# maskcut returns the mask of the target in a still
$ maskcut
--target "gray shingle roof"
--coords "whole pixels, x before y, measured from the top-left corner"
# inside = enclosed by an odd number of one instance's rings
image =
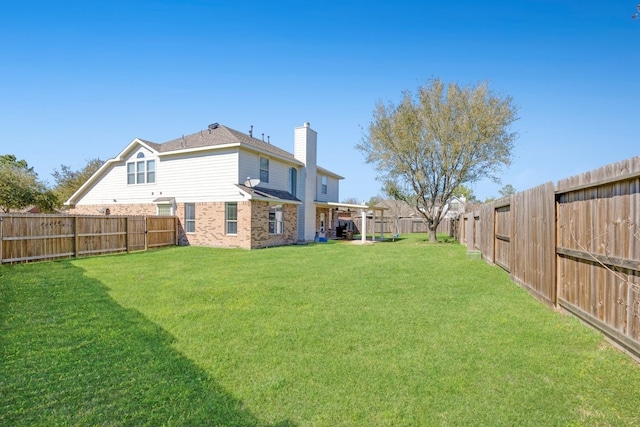
[[[160,153],[198,148],[212,147],[229,144],[239,144],[255,148],[274,155],[289,159],[295,159],[292,154],[271,144],[238,131],[219,124],[216,128],[204,130],[159,144],[148,141],[141,140]]]
[[[262,198],[268,198],[276,200],[287,200],[291,201],[300,202],[300,200],[298,199],[289,192],[281,190],[270,189],[263,187],[249,187],[241,184],[237,184],[237,187],[241,188],[244,191],[249,194],[258,196]]]

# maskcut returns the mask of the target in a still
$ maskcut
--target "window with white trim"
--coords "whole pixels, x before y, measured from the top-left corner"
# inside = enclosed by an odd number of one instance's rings
[[[321,176],[321,193],[323,194],[327,194],[327,176]]]
[[[192,233],[196,231],[196,212],[195,203],[185,203],[185,231],[188,233]]]
[[[284,213],[282,205],[275,206],[269,206],[269,234],[275,234],[279,235],[283,234],[284,230]]]
[[[145,162],[143,161],[138,161],[140,162],[136,162],[136,182],[137,184],[141,184],[145,183]]]
[[[270,182],[269,181],[269,159],[264,157],[260,157],[260,181],[266,183]]]
[[[146,169],[147,183],[155,183],[155,160],[148,160],[146,163],[147,168]]]
[[[157,215],[160,216],[172,216],[173,214],[173,205],[171,204],[158,204],[157,207]]]
[[[127,177],[127,185],[137,184],[155,183],[156,179],[156,167],[155,160],[151,159],[145,161],[145,154],[141,152],[136,155],[136,161],[126,163]]]
[[[297,169],[292,167],[289,170],[289,192],[295,197],[297,197]]]
[[[136,175],[135,174],[135,162],[129,162],[131,163],[127,163],[127,183],[128,185],[133,184],[135,184]]]
[[[225,206],[225,216],[226,230],[226,234],[231,235],[237,235],[237,202],[227,202]]]

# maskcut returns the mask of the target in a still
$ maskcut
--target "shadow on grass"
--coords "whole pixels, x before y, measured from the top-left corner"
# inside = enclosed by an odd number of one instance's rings
[[[379,242],[386,243],[395,243],[400,242],[407,239],[401,235],[397,236],[399,237],[386,237],[382,240]]]
[[[111,299],[105,286],[82,275],[82,271],[67,261],[0,267],[0,330],[1,334],[0,367],[0,425],[155,425],[294,426],[289,420],[274,424],[262,423],[243,407],[243,402],[222,388],[203,370],[171,347],[174,338],[136,311],[125,309]]]

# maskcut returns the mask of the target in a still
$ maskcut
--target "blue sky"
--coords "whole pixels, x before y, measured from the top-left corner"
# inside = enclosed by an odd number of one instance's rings
[[[354,147],[361,139],[377,100],[397,102],[403,90],[415,90],[433,76],[465,85],[486,81],[495,92],[513,97],[521,118],[512,126],[519,134],[513,163],[502,175],[502,185],[483,181],[472,186],[479,199],[495,196],[505,183],[521,191],[640,154],[640,77],[640,21],[631,19],[637,0],[572,1],[403,1],[271,1],[155,0],[67,1],[4,0],[0,5],[0,154],[9,153],[26,160],[44,180],[53,183],[51,173],[62,164],[81,169],[90,158],[114,158],[135,136],[159,143],[201,130],[214,121],[244,132],[254,125],[254,135],[266,134],[272,143],[293,152],[293,128],[309,121],[318,134],[320,165],[344,176],[340,197],[367,200],[381,191],[374,169]]]

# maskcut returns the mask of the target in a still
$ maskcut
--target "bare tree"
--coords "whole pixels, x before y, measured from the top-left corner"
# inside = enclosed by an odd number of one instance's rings
[[[501,167],[510,164],[516,133],[510,131],[510,126],[516,119],[516,109],[510,97],[501,97],[494,94],[485,83],[475,86],[461,87],[454,83],[446,84],[439,79],[434,79],[418,89],[416,96],[406,90],[399,105],[378,103],[373,113],[373,119],[363,140],[356,147],[365,154],[367,162],[374,164],[386,191],[390,196],[407,202],[419,211],[429,225],[430,241],[436,241],[436,229],[446,213],[446,207],[456,189],[462,186],[488,177],[496,181]]]
[[[355,197],[349,197],[344,199],[343,199],[342,203],[347,204],[359,205],[362,203]]]

